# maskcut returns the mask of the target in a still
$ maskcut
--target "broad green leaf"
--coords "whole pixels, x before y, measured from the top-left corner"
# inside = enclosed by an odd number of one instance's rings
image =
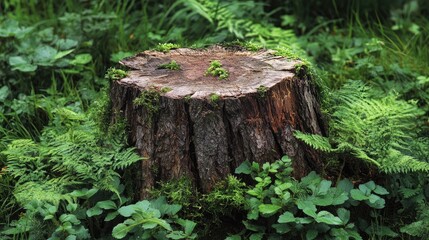
[[[346,209],[342,208],[338,208],[340,209],[337,209],[337,214],[340,219],[341,219],[344,224],[347,224],[350,218],[350,211]]]
[[[129,217],[136,212],[136,209],[134,205],[130,205],[128,206],[124,206],[118,209],[119,214],[120,214],[125,217]]]
[[[370,192],[371,194],[371,189],[367,186],[364,184],[360,184],[358,188],[359,188],[359,189],[364,195],[369,196]]]
[[[375,189],[374,188],[374,193],[381,195],[385,195],[389,194],[389,193],[384,187],[377,185]]]
[[[342,179],[342,180],[338,182],[337,187],[337,189],[339,189],[347,193],[349,192],[351,192],[349,191],[353,189],[353,183],[348,179]]]
[[[372,191],[376,188],[376,184],[372,181],[370,181],[364,184],[368,189],[370,189]]]
[[[9,95],[10,94],[10,90],[8,86],[4,86],[0,88],[0,102],[4,102]]]
[[[23,72],[32,72],[36,70],[37,68],[37,66],[30,63],[29,60],[23,57],[19,56],[10,56],[8,60],[9,64],[12,66],[12,70],[17,70]]]
[[[61,51],[57,53],[54,57],[55,60],[62,58],[66,56],[72,52],[74,51],[74,49],[70,49],[72,50]]]
[[[259,212],[263,213],[261,214],[265,214],[269,215],[274,214],[280,209],[281,209],[281,207],[277,205],[269,204],[262,204],[257,208],[259,208]]]
[[[88,199],[94,195],[94,194],[98,192],[98,189],[94,189],[94,188],[92,189],[86,189],[76,190],[70,193],[71,196],[74,197],[86,199]]]
[[[68,50],[77,46],[78,42],[74,40],[70,39],[59,39],[55,44],[59,50]]]
[[[279,216],[278,221],[280,223],[285,223],[294,222],[295,220],[295,219],[294,215],[290,212],[287,211],[285,212],[281,215]]]
[[[75,56],[75,60],[74,58],[70,63],[73,65],[84,65],[88,63],[92,60],[92,56],[89,54],[85,53],[83,54],[79,54]]]
[[[117,217],[119,214],[116,210],[115,212],[112,212],[108,213],[104,220],[105,221],[110,221]]]
[[[80,222],[76,217],[75,215],[71,214],[62,214],[59,219],[61,222],[66,223],[64,222],[69,222],[75,224],[79,224]]]
[[[66,208],[68,210],[66,211],[72,212],[76,211],[77,207],[78,209],[78,204],[74,203],[69,203]]]
[[[368,199],[370,203],[374,203],[381,199],[378,195],[372,194],[368,197],[370,198]]]
[[[112,236],[117,239],[121,239],[125,237],[132,228],[122,223],[119,224],[113,228],[112,232]]]
[[[47,211],[52,214],[55,214],[58,210],[57,206],[48,204],[44,205],[47,207]]]
[[[367,196],[361,191],[357,189],[353,189],[349,192],[351,193],[351,197],[355,200],[362,201],[362,200],[366,200],[370,197]]]
[[[57,50],[47,45],[43,45],[38,47],[37,47],[33,55],[33,60],[35,64],[43,66],[51,66],[53,63],[57,54]]]
[[[155,222],[146,222],[142,224],[143,229],[151,229],[155,228],[158,224]]]
[[[93,207],[87,210],[86,213],[88,217],[98,216],[98,215],[102,214],[103,210],[96,205],[96,206]]]
[[[348,193],[344,192],[341,192],[338,196],[338,191],[343,191],[338,189],[337,188],[337,192],[336,192],[334,197],[333,198],[332,205],[340,205],[346,202],[349,198]]]
[[[291,199],[291,195],[290,192],[285,192],[282,197],[283,197],[283,200],[287,201]]]
[[[235,174],[250,174],[252,172],[251,167],[251,165],[249,161],[247,160],[245,161],[244,162],[240,164],[240,166],[235,169]]]
[[[376,209],[380,209],[384,208],[385,204],[385,200],[377,196],[377,198],[375,197],[374,197],[373,202],[368,201],[366,202],[369,206],[374,208]],[[375,196],[377,195],[372,195],[370,196]]]
[[[323,195],[320,197],[315,197],[312,201],[315,205],[320,206],[328,206],[333,205],[334,198],[333,194]]]
[[[169,231],[172,231],[171,225],[166,221],[162,219],[156,218],[151,218],[149,219],[145,219],[140,221],[141,224],[144,224],[144,227],[151,227],[152,225],[146,223],[155,223],[155,224],[160,226]]]
[[[320,211],[315,218],[316,222],[329,224],[330,225],[339,225],[343,224],[343,223],[340,218],[339,218],[335,216],[331,213],[326,211]]]
[[[189,235],[193,232],[194,229],[197,224],[197,223],[194,222],[189,220],[184,220],[184,224],[181,225],[184,227],[185,231],[186,234]]]
[[[317,209],[316,207],[311,201],[307,200],[298,199],[297,202],[297,207],[303,211],[303,212],[312,217],[316,217],[316,213]]]
[[[115,203],[116,202],[114,202],[110,200],[107,200],[103,201],[97,202],[96,206],[102,209],[107,209],[105,210],[112,209],[116,209],[117,207]]]
[[[319,185],[316,193],[318,195],[326,195],[332,184],[332,182],[327,180],[322,180]]]
[[[7,20],[3,21],[5,22],[0,23],[0,38],[16,37],[16,38],[20,39],[26,36],[26,34],[32,31],[33,31],[34,27],[20,27],[18,21],[6,18]]]

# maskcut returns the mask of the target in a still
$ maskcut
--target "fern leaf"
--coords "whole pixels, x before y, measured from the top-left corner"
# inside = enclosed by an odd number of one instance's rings
[[[297,130],[295,131],[294,132],[294,136],[308,145],[317,150],[320,150],[326,152],[332,152],[333,150],[328,138],[320,135],[311,134],[307,134]]]

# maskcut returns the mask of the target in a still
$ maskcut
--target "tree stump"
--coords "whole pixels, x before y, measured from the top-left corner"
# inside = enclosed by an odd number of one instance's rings
[[[294,130],[324,135],[325,131],[314,86],[308,76],[301,70],[299,74],[295,71],[302,62],[274,55],[273,51],[265,50],[252,52],[241,49],[230,49],[216,46],[208,49],[175,49],[167,53],[147,51],[126,59],[120,62],[131,70],[126,77],[112,84],[111,95],[114,122],[124,117],[129,127],[129,136],[131,143],[135,145],[140,155],[147,158],[141,162],[140,172],[134,176],[142,198],[146,197],[147,191],[154,186],[157,181],[176,179],[184,176],[192,179],[202,192],[209,192],[218,181],[223,179],[245,160],[260,162],[273,162],[285,154],[292,158],[295,177],[302,177],[311,170],[321,171],[323,165],[317,153],[293,137]],[[229,73],[229,77],[223,80],[206,74],[212,60],[218,60]],[[173,59],[180,66],[180,70],[161,69]]]

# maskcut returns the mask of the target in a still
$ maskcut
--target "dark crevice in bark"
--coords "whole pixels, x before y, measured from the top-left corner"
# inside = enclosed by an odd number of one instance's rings
[[[274,150],[280,157],[287,153],[283,153],[280,141],[281,142],[278,138],[278,133],[277,135],[273,127],[273,126],[267,116],[266,114],[263,118],[264,122],[264,125],[269,126],[269,131],[270,129],[274,142]],[[260,98],[257,99],[260,110],[262,107],[265,111],[268,104],[264,96],[264,99]],[[267,95],[269,94],[268,92]],[[273,161],[275,160],[274,158]]]
[[[235,169],[235,168],[234,164],[236,160],[234,159],[232,145],[233,147],[234,140],[234,136],[232,126],[229,120],[228,120],[226,108],[226,102],[223,103],[222,112],[222,116],[226,132],[227,143],[228,149],[227,148],[228,156],[228,165],[231,173],[234,173]]]
[[[194,134],[194,128],[193,130],[194,123],[191,118],[190,113],[190,105],[189,103],[185,103],[185,109],[188,121],[188,126],[189,126],[188,130],[189,144],[189,153],[191,173],[192,173],[195,180],[195,186],[200,192],[202,188],[201,183],[201,179],[199,175],[198,166],[196,155],[196,152],[193,138]]]
[[[149,113],[148,115],[148,119],[149,123],[151,123],[153,130],[153,136],[155,140],[158,132],[158,117],[159,113],[155,113],[151,115]],[[162,180],[161,177],[162,168],[161,159],[159,158],[158,157],[157,162],[156,171],[153,173],[154,183],[158,182]],[[153,153],[155,153],[157,148],[157,142],[155,141],[153,148]],[[156,156],[151,156],[154,157]]]

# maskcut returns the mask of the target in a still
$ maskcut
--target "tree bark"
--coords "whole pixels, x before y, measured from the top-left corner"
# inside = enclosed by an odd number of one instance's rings
[[[306,74],[296,74],[296,66],[302,62],[273,55],[272,51],[251,52],[237,49],[227,49],[216,46],[205,50],[177,49],[166,53],[146,51],[120,62],[131,70],[126,77],[112,84],[111,95],[114,122],[124,117],[128,125],[130,142],[135,145],[140,155],[145,157],[134,180],[139,188],[140,198],[144,198],[157,181],[176,179],[184,176],[192,179],[203,192],[209,192],[218,181],[222,180],[244,161],[272,162],[287,154],[293,160],[294,176],[299,178],[305,175],[311,170],[322,171],[323,164],[317,152],[297,140],[293,135],[294,130],[317,134],[326,135],[314,85]],[[228,79],[222,80],[205,74],[212,60],[218,60],[229,73]],[[134,100],[144,93],[159,93],[159,100],[153,99],[149,103],[157,106],[137,105]],[[180,70],[159,69],[160,64],[168,63],[173,59],[181,66]]]

